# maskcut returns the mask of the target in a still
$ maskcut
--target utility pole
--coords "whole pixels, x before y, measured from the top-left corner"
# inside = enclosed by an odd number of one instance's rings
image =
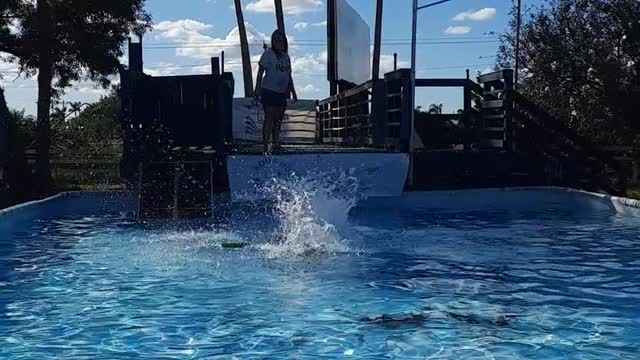
[[[285,28],[284,17],[282,2],[282,0],[275,0],[275,8],[277,23],[278,30],[282,31],[281,32],[286,34]]]
[[[411,82],[412,92],[411,101],[412,105],[411,110],[411,133],[409,147],[411,153],[413,150],[413,135],[415,127],[415,111],[416,103],[415,99],[416,95],[415,93],[416,89],[416,70],[417,36],[417,17],[419,8],[418,7],[418,0],[413,0],[412,15],[412,32],[411,55]]]
[[[245,97],[248,98],[252,98],[254,94],[253,84],[252,69],[248,43],[244,19],[242,11],[242,7],[241,0],[234,0],[240,38],[241,53],[243,68],[243,77]]]
[[[519,82],[519,78],[520,56],[520,43],[521,21],[521,0],[517,0],[517,5],[516,31],[515,55],[515,86],[517,87]]]
[[[376,14],[375,33],[374,47],[373,58],[372,75],[372,79],[375,80],[379,79],[380,67],[381,45],[382,26],[383,16],[383,0],[377,0]]]
[[[336,77],[337,72],[336,69],[337,45],[335,28],[336,30],[336,14],[337,0],[327,0],[327,28],[326,26],[327,33],[328,45],[327,51],[328,55],[327,68],[327,77],[330,85],[329,88],[331,97],[338,94],[338,87]]]

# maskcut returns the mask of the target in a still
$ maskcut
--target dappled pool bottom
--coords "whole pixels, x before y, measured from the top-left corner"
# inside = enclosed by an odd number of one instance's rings
[[[276,248],[285,242],[277,216],[259,216],[265,209],[249,211],[226,226],[203,224],[138,223],[119,216],[61,218],[29,222],[1,236],[0,245],[0,359],[84,358],[88,359],[279,358],[335,358],[568,359],[637,359],[640,348],[640,222],[635,218],[619,216],[605,210],[578,210],[563,202],[536,210],[489,209],[484,211],[447,210],[406,204],[407,198],[353,208],[349,219],[335,229],[324,228],[333,244],[319,251],[291,252]],[[222,242],[248,242],[243,250],[223,250]],[[320,236],[311,230],[304,236]]]

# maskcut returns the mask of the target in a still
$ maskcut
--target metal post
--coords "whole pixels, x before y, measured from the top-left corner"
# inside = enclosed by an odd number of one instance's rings
[[[396,53],[393,54],[394,58],[394,71],[397,71],[397,64],[398,54]]]

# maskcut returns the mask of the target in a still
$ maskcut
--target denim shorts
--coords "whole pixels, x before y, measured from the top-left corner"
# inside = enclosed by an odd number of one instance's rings
[[[287,97],[284,93],[279,93],[263,88],[261,91],[261,101],[264,108],[271,107],[286,107],[287,103]]]

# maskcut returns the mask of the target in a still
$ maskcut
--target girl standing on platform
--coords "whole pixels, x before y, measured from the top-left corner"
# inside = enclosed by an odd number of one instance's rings
[[[271,41],[271,49],[264,52],[259,62],[259,67],[256,85],[255,96],[261,101],[264,108],[265,116],[265,120],[263,126],[263,151],[265,155],[270,154],[272,146],[278,147],[279,143],[280,127],[284,116],[287,103],[287,98],[291,95],[294,101],[297,101],[297,96],[291,72],[291,63],[288,53],[288,42],[284,32],[277,30],[272,34]]]

